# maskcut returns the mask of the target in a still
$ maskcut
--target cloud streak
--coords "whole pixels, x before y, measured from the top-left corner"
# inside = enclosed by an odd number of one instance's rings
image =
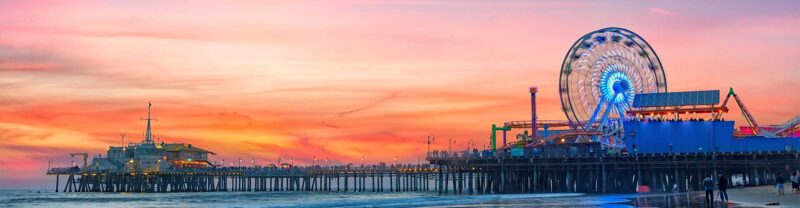
[[[328,158],[333,165],[360,161],[365,155],[367,162],[390,162],[395,157],[414,163],[425,146],[425,137],[432,133],[441,138],[453,137],[460,141],[453,147],[461,150],[469,139],[479,146],[488,142],[489,128],[493,123],[529,118],[528,86],[539,86],[538,104],[541,119],[563,120],[558,91],[558,75],[564,53],[579,36],[601,27],[616,26],[628,28],[643,36],[655,48],[665,67],[671,90],[725,89],[734,85],[762,124],[779,123],[797,114],[798,95],[784,93],[785,87],[800,80],[795,70],[800,61],[791,55],[800,53],[797,1],[746,2],[720,5],[702,2],[690,4],[637,2],[617,3],[497,1],[408,1],[381,3],[366,1],[269,3],[192,1],[126,2],[82,1],[58,2],[0,1],[0,120],[0,170],[13,170],[13,175],[0,171],[0,184],[12,186],[50,186],[43,170],[51,158],[59,165],[70,165],[69,152],[103,153],[108,146],[122,143],[118,133],[128,133],[125,142],[141,141],[147,101],[154,103],[154,134],[166,142],[187,142],[218,153],[210,159],[227,162],[243,158],[272,163],[279,158],[293,158],[299,164],[310,164],[314,158]],[[433,144],[433,148],[445,148],[444,141]]]
[[[674,16],[679,14],[679,13],[662,8],[654,7],[650,7],[649,10],[652,13],[659,15]]]

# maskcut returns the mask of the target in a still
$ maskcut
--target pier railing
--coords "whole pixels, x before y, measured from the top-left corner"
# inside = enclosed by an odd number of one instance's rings
[[[343,165],[323,166],[319,165],[307,166],[275,167],[253,166],[215,167],[205,167],[201,168],[185,167],[182,168],[174,167],[158,170],[153,170],[149,171],[145,170],[100,170],[89,168],[82,170],[77,166],[71,167],[60,167],[52,168],[46,173],[49,175],[70,175],[93,174],[203,174],[220,175],[224,174],[231,175],[262,176],[302,176],[316,174],[351,173],[357,172],[361,173],[384,172],[429,172],[436,171],[436,168],[429,164],[394,164],[392,165]]]

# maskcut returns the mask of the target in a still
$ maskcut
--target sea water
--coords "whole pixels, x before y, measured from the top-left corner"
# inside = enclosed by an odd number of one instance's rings
[[[634,207],[639,206],[672,207],[692,206],[696,204],[692,199],[693,195],[685,194],[650,195],[591,195],[576,193],[505,194],[469,195],[439,195],[435,192],[382,192],[378,193],[368,192],[195,192],[173,193],[68,193],[29,189],[7,189],[0,191],[0,207],[101,207],[106,208],[127,207]]]

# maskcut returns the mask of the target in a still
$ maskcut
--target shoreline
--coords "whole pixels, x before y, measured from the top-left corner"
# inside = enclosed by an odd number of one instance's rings
[[[777,197],[777,191],[773,185],[765,185],[764,186],[748,187],[741,189],[736,188],[727,190],[731,202],[726,205],[719,201],[719,196],[717,191],[715,191],[715,207],[800,207],[800,194],[791,194],[791,189],[785,190],[788,194]],[[692,206],[698,206],[703,207],[705,204],[705,197],[703,192],[699,191],[690,191],[692,192],[669,193],[629,194],[599,194],[601,195],[588,194],[577,196],[563,196],[555,198],[569,198],[573,197],[592,198],[597,198],[605,200],[624,199],[626,202],[606,202],[609,204],[615,204],[632,206],[637,207],[667,206],[671,207]],[[46,191],[41,189],[11,188],[13,189],[1,189],[5,191],[15,190],[21,192],[36,193],[37,190]],[[509,205],[504,203],[495,204],[490,201],[482,201],[477,204],[486,206]],[[499,199],[510,200],[515,204],[521,202],[513,202],[512,197],[506,199],[509,195],[493,195]],[[528,199],[522,199],[522,201],[538,202],[538,200],[547,200],[544,198],[535,197]],[[781,205],[771,206],[765,205],[772,202],[779,202]],[[158,194],[152,195],[145,194],[141,196],[158,196]],[[51,193],[41,192],[44,194],[53,194]],[[455,205],[443,205],[446,207]],[[476,196],[469,196],[468,198]]]
[[[778,196],[777,194],[777,190],[774,185],[767,185],[751,187],[748,187],[741,189],[736,188],[728,189],[728,195],[731,202],[748,206],[771,207],[781,208],[786,207],[800,207],[800,194],[791,193],[792,191],[791,187],[787,184],[784,190],[786,195]],[[778,201],[781,205],[768,206],[765,204]]]
[[[726,190],[728,193],[729,203],[725,204],[720,201],[719,193],[716,189],[714,193],[715,207],[760,207],[779,208],[800,207],[800,194],[791,193],[791,187],[786,185],[789,189],[784,189],[785,195],[777,196],[777,190],[774,185],[761,185],[763,186],[746,187],[741,189],[735,188]],[[681,206],[705,206],[705,195],[703,191],[689,191],[691,192],[671,193],[653,193],[649,194],[633,195],[626,197],[629,201],[621,204],[637,207],[642,206],[646,207],[654,205]],[[780,205],[766,205],[773,202],[778,202]],[[679,199],[687,200],[689,201],[682,201]],[[667,202],[667,204],[662,203]]]

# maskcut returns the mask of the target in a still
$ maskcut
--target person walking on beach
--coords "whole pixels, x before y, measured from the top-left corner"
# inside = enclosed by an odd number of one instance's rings
[[[778,195],[784,195],[784,188],[785,180],[783,177],[781,172],[779,172],[776,179],[776,187],[778,190]]]
[[[703,185],[706,195],[705,193],[706,199],[706,205],[709,207],[713,207],[714,199],[714,189],[715,183],[714,185],[714,180],[712,179],[710,174],[706,174],[706,176],[703,181]]]
[[[795,194],[800,194],[800,171],[796,171],[790,178],[792,188]]]
[[[728,182],[727,178],[722,174],[719,174],[717,186],[718,186],[718,190],[720,198],[721,201],[727,203],[728,201],[728,196],[726,190],[727,190]]]

